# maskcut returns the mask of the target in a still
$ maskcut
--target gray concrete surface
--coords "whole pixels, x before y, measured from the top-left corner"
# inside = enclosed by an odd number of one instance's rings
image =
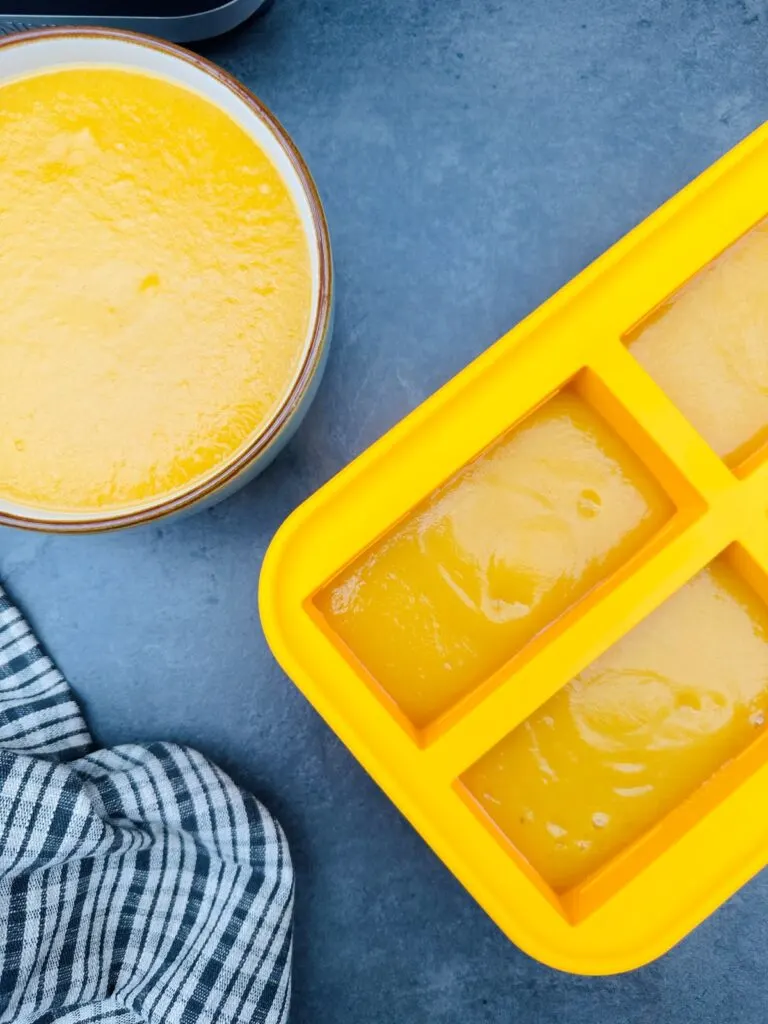
[[[0,577],[27,612],[86,704],[92,726],[104,744],[161,737],[193,744],[217,760],[280,815],[292,844],[298,875],[294,1020],[298,1024],[514,1024],[654,1024],[684,1021],[724,1024],[762,1021],[768,1012],[768,877],[759,878],[665,959],[630,976],[603,980],[567,978],[532,962],[508,943],[346,752],[272,661],[259,628],[254,595],[261,557],[278,524],[296,504],[504,331],[756,125],[768,111],[768,2],[759,0],[277,0],[267,15],[203,51],[240,76],[276,111],[304,151],[327,204],[338,271],[338,323],[327,379],[301,434],[267,474],[225,505],[178,525],[86,540],[0,533]]]

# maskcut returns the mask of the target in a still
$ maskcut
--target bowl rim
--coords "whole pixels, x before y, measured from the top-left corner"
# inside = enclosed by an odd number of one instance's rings
[[[189,510],[232,482],[272,446],[292,418],[311,386],[322,357],[331,321],[333,289],[333,271],[329,230],[321,199],[307,164],[285,128],[270,110],[245,86],[232,75],[211,61],[177,44],[130,30],[93,26],[37,28],[0,38],[0,56],[7,49],[57,38],[81,39],[90,38],[104,39],[150,49],[191,65],[226,88],[258,118],[272,135],[291,164],[306,198],[311,215],[312,231],[307,233],[308,245],[316,247],[318,283],[317,301],[313,304],[311,329],[301,365],[290,389],[267,422],[242,450],[208,477],[169,497],[158,499],[140,507],[98,514],[85,513],[62,519],[48,517],[45,510],[19,505],[20,511],[0,510],[0,525],[50,533],[89,533],[110,531],[153,522],[172,514]]]

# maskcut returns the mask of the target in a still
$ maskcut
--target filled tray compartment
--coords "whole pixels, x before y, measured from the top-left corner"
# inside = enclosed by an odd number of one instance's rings
[[[331,638],[341,643],[363,678],[390,701],[414,730],[424,730],[525,653],[535,638],[542,638],[560,618],[578,607],[583,599],[618,574],[668,529],[678,507],[687,500],[684,484],[663,457],[622,414],[621,407],[592,370],[585,369],[537,407],[341,571],[314,596],[314,606]],[[630,443],[622,434],[634,433]]]
[[[763,448],[768,440],[768,288],[765,281],[768,262],[768,219],[761,221],[662,303],[624,337],[630,351],[712,448],[731,468],[738,468]]]
[[[463,774],[458,787],[476,811],[535,872],[543,886],[562,899],[564,911],[577,919],[593,910],[727,794],[768,755],[768,583],[763,573],[741,547],[733,545],[589,666]]]

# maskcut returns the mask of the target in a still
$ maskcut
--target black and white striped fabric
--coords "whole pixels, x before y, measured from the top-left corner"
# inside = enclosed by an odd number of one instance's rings
[[[0,923],[0,1021],[18,1024],[96,1024],[194,1024],[198,1022],[280,1024],[287,1019],[290,991],[293,876],[285,837],[269,813],[196,752],[169,743],[124,746],[110,751],[93,750],[87,727],[63,677],[43,651],[21,615],[0,589]]]

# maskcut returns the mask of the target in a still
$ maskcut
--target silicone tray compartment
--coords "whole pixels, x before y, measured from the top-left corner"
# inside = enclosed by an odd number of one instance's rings
[[[649,364],[645,369],[637,341],[668,309],[712,280],[712,272],[693,278],[768,215],[768,129],[765,125],[679,194],[368,450],[292,515],[267,552],[261,579],[260,608],[267,639],[283,667],[436,851],[514,941],[547,964],[582,973],[608,973],[636,967],[665,951],[768,861],[768,836],[768,805],[768,742],[761,733],[731,762],[588,877],[554,891],[478,805],[461,780],[519,725],[719,557],[763,599],[768,598],[768,468],[759,430],[734,455],[709,446],[705,423],[693,424]],[[381,544],[386,544],[419,515],[432,495],[441,494],[526,424],[526,418],[560,392],[576,396],[631,450],[670,501],[669,516],[587,593],[576,595],[534,638],[504,655],[424,716],[408,708],[364,652],[351,650],[330,610],[329,594]]]
[[[713,448],[730,465],[742,471],[746,460],[758,453],[768,439],[768,302],[765,291],[765,275],[768,264],[768,220],[755,226],[653,312],[625,338],[633,353]]]
[[[466,799],[514,858],[527,858],[528,868],[538,872],[537,882],[573,923],[589,914],[647,863],[678,839],[693,820],[736,788],[768,754],[768,582],[748,554],[734,544],[530,717],[465,773],[460,783]],[[615,807],[625,818],[620,842],[610,833],[610,814]],[[580,773],[584,732],[591,736],[589,776]],[[631,800],[617,801],[615,787],[631,788]],[[538,803],[550,820],[534,815],[529,805]],[[562,729],[559,748],[549,738],[557,728]],[[586,784],[591,785],[592,803],[583,799]],[[697,630],[695,647],[689,647],[691,630]],[[548,772],[531,771],[544,761]]]
[[[593,369],[584,368],[552,395],[546,396],[516,424],[412,510],[316,594],[312,611],[332,642],[419,745],[427,745],[505,679],[517,671],[602,600],[699,512],[701,505],[681,474],[626,412]],[[585,556],[575,579],[561,580],[553,560],[575,540]],[[508,618],[509,603],[529,588],[544,592],[531,601],[533,615]],[[493,573],[501,553],[508,564],[528,563],[527,572],[508,582]],[[464,557],[454,578],[447,580],[443,555],[459,550]],[[461,662],[459,672],[442,664],[447,657]],[[376,573],[381,558],[387,559],[387,574]],[[532,535],[524,533],[527,520],[536,520]],[[497,607],[488,612],[482,606],[494,601]]]

